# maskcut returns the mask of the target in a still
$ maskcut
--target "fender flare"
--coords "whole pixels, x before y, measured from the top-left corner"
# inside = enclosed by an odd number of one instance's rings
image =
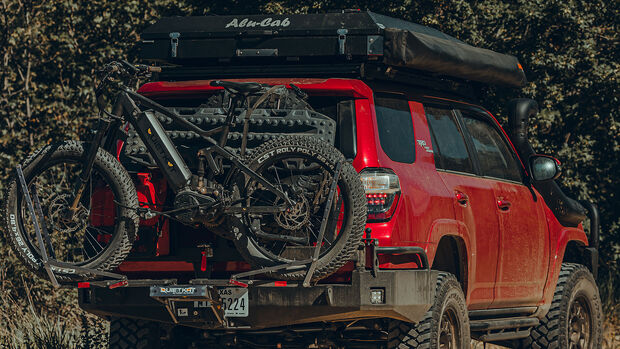
[[[588,246],[588,240],[584,231],[577,227],[576,228],[570,227],[563,227],[558,233],[555,247],[551,254],[551,257],[549,263],[549,271],[543,294],[543,298],[541,302],[541,306],[551,303],[557,281],[566,250],[567,245],[572,241],[584,246]]]
[[[464,265],[464,272],[466,276],[464,287],[468,298],[468,289],[467,285],[471,285],[473,276],[476,270],[476,258],[475,237],[469,231],[466,225],[462,222],[452,219],[437,219],[431,224],[424,248],[429,260],[429,266],[433,264],[438,245],[442,238],[449,236],[456,237],[463,242],[463,247],[465,251],[466,265]]]

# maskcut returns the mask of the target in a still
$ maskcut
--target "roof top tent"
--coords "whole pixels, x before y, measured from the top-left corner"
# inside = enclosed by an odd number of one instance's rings
[[[164,17],[146,29],[141,36],[140,55],[142,59],[160,64],[177,66],[167,70],[159,79],[180,80],[215,77],[220,78],[246,77],[321,76],[364,76],[371,73],[369,66],[381,66],[381,75],[386,75],[385,67],[393,67],[403,71],[422,72],[428,76],[516,87],[522,87],[527,81],[518,59],[512,56],[468,45],[459,40],[432,28],[371,12],[353,12],[314,14],[227,16]]]

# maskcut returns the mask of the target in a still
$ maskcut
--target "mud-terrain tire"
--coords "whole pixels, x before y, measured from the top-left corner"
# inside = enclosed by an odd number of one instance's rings
[[[561,268],[552,303],[549,311],[539,325],[531,330],[530,336],[520,343],[521,348],[548,349],[561,349],[576,348],[597,349],[602,347],[602,306],[597,286],[591,273],[585,266],[571,263],[563,263]],[[588,329],[589,341],[580,346],[574,345],[579,336],[578,329],[582,330]]]
[[[284,157],[302,154],[307,154],[321,162],[333,172],[340,161],[342,165],[338,185],[341,195],[348,203],[345,209],[347,218],[343,223],[344,227],[340,230],[340,234],[333,247],[318,259],[313,277],[314,281],[325,277],[336,271],[352,258],[361,240],[366,222],[367,208],[364,189],[359,176],[354,168],[336,148],[329,144],[313,137],[303,136],[283,136],[265,143],[253,151],[250,158],[246,162],[251,169],[256,170],[272,156]],[[254,267],[268,267],[283,264],[282,260],[275,260],[262,251],[257,242],[246,234],[235,240],[235,244],[241,255]],[[270,275],[274,277],[291,280],[299,280],[304,278],[306,274],[306,269],[298,269],[293,271],[277,272]]]
[[[162,348],[161,335],[161,329],[159,323],[155,322],[136,319],[124,318],[112,318],[110,322],[108,345],[109,349],[155,349]]]
[[[76,264],[81,267],[106,271],[116,268],[125,258],[130,251],[137,231],[139,220],[135,210],[127,207],[138,207],[138,199],[134,185],[128,173],[114,157],[106,151],[99,149],[94,162],[94,169],[103,176],[114,194],[117,201],[123,206],[118,207],[119,223],[108,245],[94,258],[86,263]],[[23,197],[21,187],[14,170],[13,175],[9,180],[3,207],[3,220],[7,239],[18,256],[31,270],[40,275],[47,277],[37,248],[36,241],[30,241],[22,222],[20,208]],[[40,149],[26,159],[21,167],[27,184],[47,166],[62,163],[80,163],[84,156],[84,147],[81,142],[73,141],[67,141],[46,146]],[[84,275],[72,268],[57,268],[54,272],[58,280],[64,282],[88,279],[95,275]]]
[[[466,349],[470,348],[470,329],[467,308],[462,288],[455,276],[441,271],[437,278],[435,299],[433,305],[418,324],[413,324],[396,320],[389,321],[387,348],[392,349],[396,348],[401,349],[415,348],[420,349],[440,348],[440,341],[447,339],[446,332],[442,330],[442,325],[446,325],[446,321],[454,327],[452,334],[456,337],[452,346],[445,346],[445,348]]]

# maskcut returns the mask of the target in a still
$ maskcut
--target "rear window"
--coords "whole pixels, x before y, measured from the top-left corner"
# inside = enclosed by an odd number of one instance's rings
[[[342,152],[347,159],[354,159],[356,154],[357,147],[356,134],[356,124],[355,99],[347,97],[337,96],[310,96],[308,102],[313,108],[316,111],[330,117],[336,121],[337,125],[335,142],[334,146]]]
[[[313,110],[326,116],[332,119],[336,122],[336,133],[333,145],[343,153],[347,159],[354,159],[357,151],[356,128],[356,118],[355,99],[350,97],[342,96],[317,96],[309,95],[307,101]],[[222,107],[220,99],[216,104],[209,100],[213,94],[206,94],[199,96],[194,96],[191,98],[153,98],[159,103],[166,107],[177,108],[177,112],[192,120],[196,120],[196,113],[200,113],[201,108],[216,107]],[[296,124],[288,129],[279,129],[275,126],[273,130],[267,130],[264,132],[269,134],[280,133],[284,134],[291,133],[303,133],[308,131],[312,127]],[[262,104],[260,108],[267,108],[273,110],[284,109],[288,109],[287,106],[277,103],[277,98],[274,102],[269,100]],[[263,140],[253,139],[255,140],[248,140],[248,147],[252,148],[263,143]],[[238,124],[236,129],[233,129],[229,138],[236,136],[235,132],[239,135],[242,128],[242,124]],[[238,147],[240,142],[238,137],[229,142],[229,146],[234,147]],[[202,124],[197,125],[208,130],[218,125]],[[254,124],[251,124],[251,132]],[[262,127],[264,130],[267,126]]]
[[[396,97],[375,96],[375,105],[376,117],[380,143],[383,150],[390,159],[397,162],[406,163],[413,163],[415,160],[415,154],[413,124],[412,117],[408,101],[404,99]]]

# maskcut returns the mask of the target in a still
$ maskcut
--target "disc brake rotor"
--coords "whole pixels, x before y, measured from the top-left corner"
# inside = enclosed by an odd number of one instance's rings
[[[74,233],[85,229],[88,223],[88,210],[81,204],[79,204],[75,213],[71,212],[69,203],[71,198],[70,194],[59,194],[50,199],[50,203],[48,209],[48,214],[54,226],[53,229],[63,233]]]
[[[310,212],[308,200],[306,199],[304,195],[300,195],[296,200],[296,202],[294,206],[284,211],[280,212],[275,215],[275,219],[278,225],[283,228],[287,230],[297,230],[304,226],[309,220]]]

